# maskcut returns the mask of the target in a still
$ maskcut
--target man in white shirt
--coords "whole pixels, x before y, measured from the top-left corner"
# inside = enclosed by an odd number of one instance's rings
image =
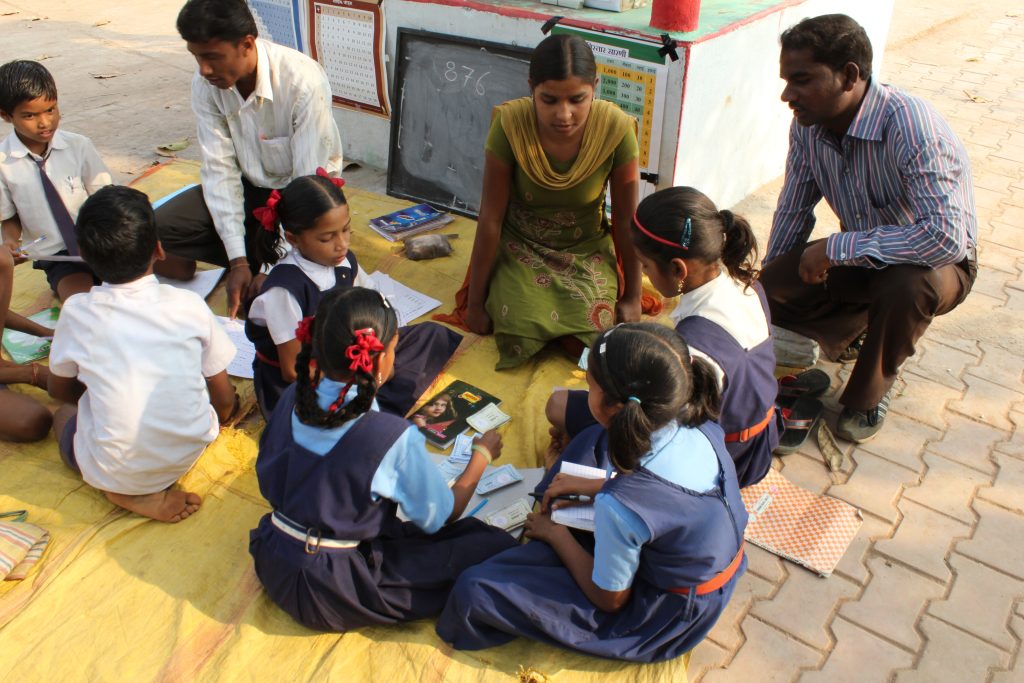
[[[320,65],[300,52],[259,39],[256,24],[244,0],[188,0],[178,15],[177,28],[199,65],[192,83],[192,105],[197,121],[197,135],[202,154],[201,185],[172,198],[157,211],[160,239],[172,257],[158,272],[179,277],[191,277],[195,259],[230,267],[227,282],[229,316],[234,317],[242,301],[258,292],[259,278],[253,278],[262,265],[247,254],[248,235],[262,227],[252,216],[252,210],[264,204],[271,190],[284,188],[295,177],[312,174],[319,166],[336,176],[342,168],[342,142],[331,111],[332,98],[328,78]]]

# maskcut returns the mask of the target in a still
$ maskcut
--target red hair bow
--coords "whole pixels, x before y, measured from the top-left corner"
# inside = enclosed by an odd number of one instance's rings
[[[345,180],[341,178],[334,177],[329,175],[327,171],[323,167],[318,167],[315,172],[317,176],[326,178],[333,184],[340,189],[345,185]]]
[[[370,352],[378,352],[385,348],[377,337],[373,327],[355,331],[355,342],[346,349],[346,357],[352,361],[349,366],[350,371],[361,370],[372,375],[373,369],[373,361]]]
[[[300,321],[295,331],[296,339],[303,344],[308,344],[312,342],[312,330],[315,316],[307,316]]]
[[[253,215],[261,224],[266,231],[271,232],[275,232],[277,228],[278,218],[278,213],[276,207],[281,198],[280,192],[275,189],[270,194],[265,205],[257,208],[253,210]]]

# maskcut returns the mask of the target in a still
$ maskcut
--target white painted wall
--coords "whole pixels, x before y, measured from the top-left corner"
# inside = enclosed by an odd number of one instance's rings
[[[686,184],[700,188],[722,207],[732,206],[754,189],[783,173],[791,114],[779,98],[783,85],[778,76],[779,33],[804,18],[832,12],[847,12],[866,28],[875,50],[874,70],[882,76],[882,58],[895,0],[869,0],[853,6],[842,0],[807,0],[692,47],[684,95],[683,90],[683,59],[670,65],[660,162],[661,186]],[[403,27],[532,48],[544,37],[540,30],[541,22],[463,8],[397,0],[386,2],[388,81],[391,86],[398,27]],[[336,108],[335,113],[345,146],[345,158],[386,169],[391,122],[371,115]]]

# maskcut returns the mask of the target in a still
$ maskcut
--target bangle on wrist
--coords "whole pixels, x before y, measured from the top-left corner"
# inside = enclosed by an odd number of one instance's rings
[[[487,447],[480,444],[474,444],[471,449],[473,452],[480,453],[486,460],[488,465],[493,462],[493,457],[490,451]]]

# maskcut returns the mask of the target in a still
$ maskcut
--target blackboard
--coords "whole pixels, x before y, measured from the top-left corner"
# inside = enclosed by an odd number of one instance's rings
[[[390,195],[432,204],[474,218],[479,210],[484,161],[484,147],[494,106],[529,94],[528,77],[529,49],[399,28],[397,42],[397,61],[394,71],[393,108],[387,181],[387,191]]]

